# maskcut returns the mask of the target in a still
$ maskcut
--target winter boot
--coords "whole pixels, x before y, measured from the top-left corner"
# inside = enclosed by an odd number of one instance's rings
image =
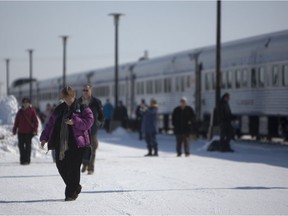
[[[150,148],[149,147],[148,154],[145,155],[145,157],[153,156],[152,153],[152,149]]]
[[[154,151],[154,155],[152,156],[158,156],[158,148],[155,148]]]

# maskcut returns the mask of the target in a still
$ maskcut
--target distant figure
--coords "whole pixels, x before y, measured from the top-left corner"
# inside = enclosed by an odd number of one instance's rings
[[[56,151],[56,164],[58,171],[62,178],[66,186],[65,193],[65,201],[71,201],[76,200],[82,189],[80,182],[80,178],[81,174],[80,170],[84,149],[90,145],[89,129],[92,127],[94,120],[93,114],[91,110],[87,105],[79,104],[76,99],[76,94],[74,89],[68,86],[62,89],[62,98],[65,101],[57,106],[50,117],[48,122],[40,137],[41,144],[42,148],[48,141],[48,150],[55,149]]]
[[[176,146],[177,156],[181,158],[182,152],[182,145],[184,142],[184,148],[186,157],[189,157],[190,153],[189,136],[190,136],[192,132],[192,128],[195,116],[194,110],[188,105],[187,104],[187,99],[186,97],[182,97],[180,101],[180,106],[176,107],[173,112],[172,115],[172,123],[174,127],[174,132],[176,136]]]
[[[142,125],[142,130],[145,137],[145,140],[147,144],[148,153],[144,156],[158,156],[158,145],[156,137],[158,127],[157,124],[158,105],[156,100],[151,98],[150,107],[142,109],[143,116]],[[154,152],[154,153],[152,152],[153,150]]]
[[[136,113],[135,113],[136,115],[137,127],[139,134],[139,140],[142,140],[143,138],[141,126],[142,126],[143,113],[144,112],[142,111],[147,109],[147,106],[144,99],[142,99],[140,104],[138,105],[136,109]]]
[[[124,105],[122,101],[119,101],[117,106],[114,111],[113,118],[114,120],[119,121],[121,122],[121,126],[126,129],[127,127],[128,114],[127,109]]]
[[[17,113],[14,124],[13,129],[13,135],[17,135],[15,134],[18,133],[18,144],[20,155],[20,164],[23,165],[29,165],[31,160],[31,148],[32,140],[33,136],[37,134],[38,126],[38,122],[37,115],[35,109],[31,107],[30,100],[29,98],[23,98],[22,101],[22,107]]]
[[[229,104],[230,95],[227,93],[225,93],[222,97],[219,106],[219,115],[220,135],[220,141],[221,149],[219,149],[223,152],[233,152],[235,151],[231,149],[230,145],[230,141],[233,135],[233,128],[231,124],[232,118],[232,116]]]
[[[103,107],[104,116],[105,120],[104,127],[107,133],[111,132],[110,131],[110,125],[113,114],[113,112],[114,108],[112,104],[111,104],[109,99],[107,99],[105,105]]]
[[[53,109],[51,105],[50,104],[49,102],[47,105],[46,103],[46,109],[44,113],[44,117],[43,128],[45,128],[46,124],[47,124],[50,117],[53,111]],[[56,162],[55,150],[53,148],[52,152],[52,156],[53,162]]]
[[[46,109],[44,113],[44,120],[43,125],[45,128],[46,123],[47,124],[51,114],[52,114],[53,109],[50,103],[47,103],[46,105]]]
[[[84,172],[88,169],[88,175],[90,175],[94,173],[94,167],[96,156],[96,151],[98,147],[99,143],[98,144],[97,133],[99,128],[101,128],[104,122],[104,118],[103,109],[101,101],[97,98],[92,96],[92,89],[91,85],[87,84],[83,86],[83,92],[82,96],[78,100],[80,104],[83,104],[89,107],[93,113],[94,118],[94,122],[91,128],[90,129],[90,133],[91,149],[87,148],[86,149],[86,155],[84,151],[84,155],[83,160],[82,172]],[[90,156],[91,153],[91,158]]]

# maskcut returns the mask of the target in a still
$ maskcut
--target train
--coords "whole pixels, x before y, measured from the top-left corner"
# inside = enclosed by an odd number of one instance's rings
[[[221,93],[229,92],[231,98],[229,103],[235,120],[235,126],[240,136],[246,134],[258,137],[283,137],[287,140],[288,122],[288,30],[284,30],[223,43],[221,45]],[[142,58],[136,61],[119,65],[118,90],[118,98],[126,105],[130,118],[134,120],[136,106],[144,98],[147,102],[152,98],[157,99],[159,106],[159,128],[163,131],[168,131],[172,128],[171,123],[171,113],[178,104],[181,97],[185,96],[188,100],[189,105],[195,110],[200,132],[205,134],[215,107],[215,95],[216,77],[215,73],[216,63],[216,46],[206,46],[153,58]],[[66,77],[66,83],[76,89],[79,97],[82,92],[82,86],[86,83],[90,83],[93,87],[93,95],[99,98],[104,104],[107,98],[114,102],[114,66],[71,74]],[[32,97],[35,105],[44,110],[47,103],[53,104],[59,102],[59,93],[62,86],[62,76],[32,82],[33,93]],[[29,95],[29,83],[17,81],[11,85],[10,92],[20,101],[23,96]]]

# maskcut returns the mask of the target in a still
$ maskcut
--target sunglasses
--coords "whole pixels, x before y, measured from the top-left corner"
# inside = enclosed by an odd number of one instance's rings
[[[88,92],[90,90],[87,89],[83,89],[83,92]]]

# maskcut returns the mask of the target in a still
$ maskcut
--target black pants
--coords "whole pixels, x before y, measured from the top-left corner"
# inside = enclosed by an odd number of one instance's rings
[[[111,120],[109,119],[105,119],[104,126],[105,129],[108,134],[110,131],[110,126]]]
[[[220,141],[221,149],[219,150],[223,151],[227,151],[231,150],[230,143],[231,138],[232,140],[233,133],[233,129],[231,125],[232,124],[220,124]]]
[[[139,135],[139,140],[142,140],[143,139],[142,128],[141,129],[142,125],[142,119],[137,119],[137,128]]]
[[[156,137],[156,134],[147,134],[146,132],[145,136],[145,140],[147,145],[147,150],[148,148],[149,153],[152,153],[152,150],[154,150],[154,153],[157,154],[158,152],[158,145]]]
[[[18,145],[20,153],[20,163],[22,164],[26,163],[30,163],[31,151],[31,142],[33,136],[32,132],[31,134],[18,133]]]
[[[98,147],[99,144],[97,136],[97,132],[90,135],[91,145],[91,158],[88,158],[91,160],[87,160],[87,158],[83,159],[83,166],[86,166],[89,172],[90,171],[94,172],[94,166],[96,158],[96,151]]]
[[[176,150],[178,155],[181,155],[182,153],[182,144],[184,144],[184,146],[185,154],[188,155],[190,154],[190,149],[189,142],[188,138],[189,140],[189,135],[184,134],[182,135],[178,135],[180,134],[176,135]]]
[[[63,160],[59,160],[59,151],[60,150],[56,149],[56,165],[61,176],[63,180],[66,185],[65,194],[66,197],[73,197],[76,191],[80,184],[80,168],[82,161],[83,152],[83,148],[77,148],[75,143],[74,145],[69,145],[69,149],[65,152],[65,156]]]

